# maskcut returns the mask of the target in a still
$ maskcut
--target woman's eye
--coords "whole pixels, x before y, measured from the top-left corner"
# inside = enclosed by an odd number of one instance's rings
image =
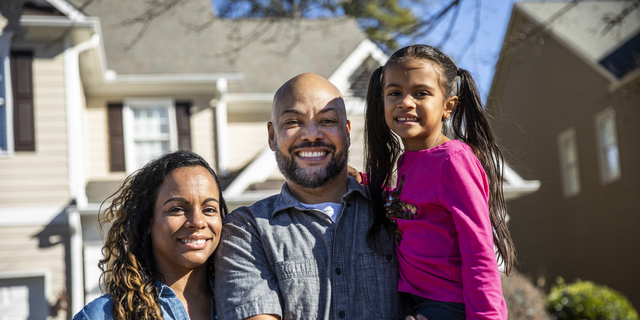
[[[218,211],[216,208],[212,207],[208,208],[206,208],[202,211],[206,214],[209,215],[215,215],[219,212]]]
[[[180,213],[184,212],[184,209],[181,207],[174,207],[170,209],[169,212],[174,213]]]

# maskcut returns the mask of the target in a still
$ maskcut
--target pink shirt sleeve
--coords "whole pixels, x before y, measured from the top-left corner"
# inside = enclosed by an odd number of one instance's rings
[[[476,157],[470,152],[461,151],[451,154],[443,166],[440,179],[439,197],[443,206],[451,212],[458,236],[461,258],[461,270],[463,297],[466,308],[466,319],[507,319],[507,310],[501,288],[501,281],[494,249],[492,229],[488,205],[489,191],[488,180],[483,168]]]

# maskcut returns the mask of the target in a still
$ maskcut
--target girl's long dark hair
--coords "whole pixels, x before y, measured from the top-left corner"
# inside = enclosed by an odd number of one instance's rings
[[[122,186],[112,195],[113,199],[109,206],[99,217],[100,228],[111,223],[105,239],[103,250],[104,258],[100,260],[99,266],[102,271],[101,280],[104,285],[103,290],[109,293],[113,303],[111,312],[114,319],[163,319],[155,283],[156,276],[162,277],[154,261],[150,236],[148,232],[154,212],[155,202],[160,188],[165,179],[170,173],[178,168],[200,166],[208,170],[216,182],[219,192],[220,213],[223,218],[228,211],[222,195],[220,183],[214,171],[204,159],[191,151],[176,151],[149,162],[140,170],[126,178]],[[213,275],[213,254],[207,262],[207,272]]]
[[[503,193],[504,158],[492,132],[488,118],[485,114],[475,82],[469,72],[458,68],[452,60],[438,49],[427,45],[413,45],[398,50],[392,55],[384,66],[377,69],[371,76],[366,97],[365,150],[365,170],[370,176],[369,191],[372,202],[373,223],[368,232],[367,237],[368,245],[377,252],[381,231],[391,235],[393,227],[386,217],[384,206],[383,192],[387,186],[392,186],[395,165],[402,151],[400,142],[385,122],[383,89],[385,67],[393,63],[399,64],[416,59],[428,60],[440,66],[440,85],[447,98],[454,96],[458,96],[458,103],[452,113],[451,128],[453,138],[461,141],[470,146],[482,165],[488,177],[490,190],[489,207],[493,233],[494,244],[497,249],[499,259],[504,265],[506,274],[509,275],[516,260],[514,247],[506,221],[507,208]]]

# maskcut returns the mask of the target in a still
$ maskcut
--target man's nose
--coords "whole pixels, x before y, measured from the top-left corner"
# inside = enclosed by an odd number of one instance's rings
[[[322,131],[317,124],[313,123],[307,123],[302,129],[301,139],[310,141],[314,141],[323,139],[324,136]]]

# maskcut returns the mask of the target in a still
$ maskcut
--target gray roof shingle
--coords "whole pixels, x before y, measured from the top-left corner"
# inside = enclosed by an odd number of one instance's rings
[[[195,31],[192,26],[204,23],[210,19],[212,12],[209,0],[187,0],[177,7],[152,21],[145,33],[131,49],[125,50],[137,35],[143,24],[124,25],[123,22],[140,16],[147,8],[147,1],[110,0],[93,2],[84,11],[86,15],[100,18],[108,68],[119,74],[161,74],[242,72],[245,78],[242,82],[229,84],[229,91],[237,93],[258,93],[275,92],[280,85],[292,77],[303,72],[314,72],[328,78],[365,37],[355,21],[348,19],[320,20],[293,20],[268,23],[263,20],[218,20],[210,26],[200,31]],[[239,43],[238,38],[253,35],[265,25],[269,27],[262,36],[236,52],[232,51]],[[76,6],[79,0],[69,0]]]

